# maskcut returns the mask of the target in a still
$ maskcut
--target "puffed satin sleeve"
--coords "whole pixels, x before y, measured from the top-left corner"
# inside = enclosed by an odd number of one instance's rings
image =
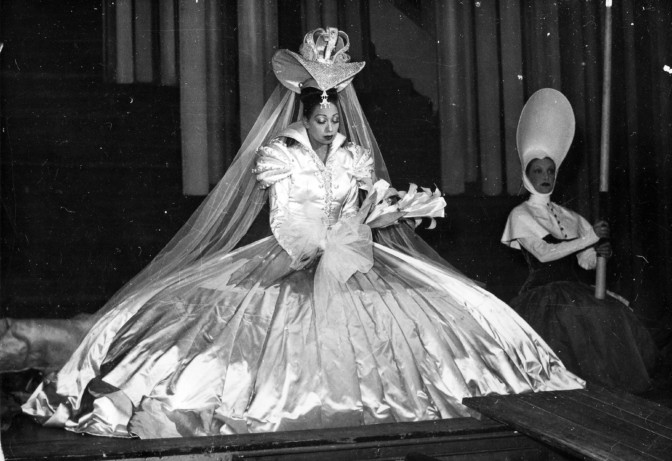
[[[308,265],[319,255],[320,249],[319,245],[322,239],[324,230],[322,222],[313,222],[297,219],[296,215],[290,216],[290,204],[292,189],[294,168],[291,155],[283,143],[274,141],[269,145],[259,149],[256,168],[254,169],[261,188],[269,188],[269,210],[271,230],[279,245],[285,250],[292,260],[290,267],[296,270],[301,269]]]
[[[290,247],[289,242],[284,241],[282,233],[277,231],[287,218],[290,193],[292,169],[292,163],[289,155],[280,144],[273,144],[261,147],[258,151],[256,165],[254,172],[261,188],[269,188],[270,227],[279,244],[283,247],[292,258],[296,257]]]
[[[274,142],[267,146],[261,146],[257,152],[256,166],[253,171],[261,188],[267,188],[281,180],[289,178],[292,172],[292,163],[288,153],[285,152],[283,146],[278,142]]]
[[[372,178],[374,167],[374,161],[370,149],[367,149],[353,143],[348,143],[345,147],[348,152],[352,155],[352,163],[348,169],[350,176],[356,180],[356,185],[352,187],[342,209],[341,218],[347,218],[355,215],[358,211],[358,192],[364,180]]]

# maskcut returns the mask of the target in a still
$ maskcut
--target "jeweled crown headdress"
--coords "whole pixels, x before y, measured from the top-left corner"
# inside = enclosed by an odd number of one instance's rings
[[[335,28],[318,28],[306,34],[298,54],[288,50],[279,50],[274,56],[272,62],[273,68],[277,78],[285,86],[296,93],[300,93],[302,87],[306,85],[313,86],[323,91],[321,105],[327,104],[327,90],[334,88],[338,91],[344,89],[364,66],[364,62],[350,62],[350,56],[346,53],[349,49],[349,40],[346,33]]]

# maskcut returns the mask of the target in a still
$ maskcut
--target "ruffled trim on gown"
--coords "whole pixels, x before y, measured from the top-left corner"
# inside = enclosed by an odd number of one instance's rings
[[[470,415],[461,402],[463,397],[580,388],[584,382],[566,370],[542,338],[502,301],[465,279],[453,277],[439,266],[375,244],[373,268],[367,273],[356,273],[330,298],[327,309],[316,309],[313,302],[314,267],[298,271],[289,270],[290,258],[271,236],[223,256],[214,255],[192,271],[188,270],[125,301],[98,321],[57,376],[43,382],[23,408],[46,424],[99,435],[148,438],[308,429],[458,417]]]

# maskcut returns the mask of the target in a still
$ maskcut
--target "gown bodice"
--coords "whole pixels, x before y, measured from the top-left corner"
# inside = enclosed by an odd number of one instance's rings
[[[291,173],[285,184],[279,185],[272,191],[275,208],[284,208],[282,211],[286,218],[299,221],[320,219],[332,224],[338,221],[344,211],[351,211],[356,204],[357,194],[357,180],[353,173],[353,156],[347,148],[332,148],[324,164],[318,157],[313,150],[298,143],[290,146],[276,145],[276,149],[283,149],[290,164]]]
[[[527,263],[529,272],[527,278],[520,291],[522,293],[527,291],[553,282],[562,281],[571,281],[573,282],[580,281],[576,269],[576,258],[572,255],[564,257],[557,260],[546,262],[541,262],[528,251],[524,248],[520,248]],[[550,244],[556,244],[562,241],[548,234],[543,240]]]
[[[555,281],[579,281],[579,277],[575,269],[575,263],[587,270],[594,269],[596,264],[596,253],[593,247],[599,239],[589,222],[577,213],[554,203],[547,197],[533,194],[527,201],[515,207],[509,215],[501,241],[510,248],[521,249],[529,267],[529,277],[519,292],[522,292]]]
[[[373,162],[370,150],[346,141],[344,136],[338,132],[329,148],[326,161],[322,162],[312,148],[305,129],[301,123],[292,124],[268,145],[260,148],[255,170],[261,188],[269,188],[270,227],[277,240],[299,267],[298,260],[305,256],[307,242],[328,229],[342,219],[354,216],[358,210],[358,194],[360,182],[372,178]]]

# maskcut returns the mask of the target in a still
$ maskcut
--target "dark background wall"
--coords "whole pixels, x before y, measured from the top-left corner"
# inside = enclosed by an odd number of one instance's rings
[[[2,307],[4,316],[70,316],[83,311],[94,311],[129,278],[146,264],[180,226],[200,199],[183,197],[181,193],[178,89],[151,85],[120,85],[103,82],[103,42],[101,2],[69,0],[63,1],[32,0],[2,2],[2,107]]]

